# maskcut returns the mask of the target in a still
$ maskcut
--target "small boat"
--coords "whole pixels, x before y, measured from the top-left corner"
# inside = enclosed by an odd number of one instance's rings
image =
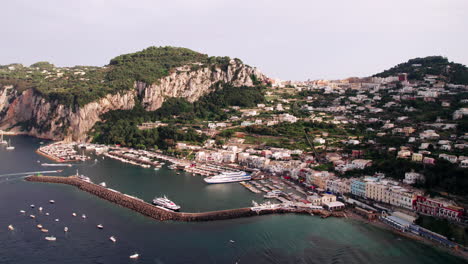
[[[44,227],[40,224],[38,224],[37,227],[38,229],[42,229]]]
[[[132,255],[128,258],[133,259],[137,259],[139,256],[140,255],[136,253]]]
[[[33,204],[31,204],[30,207],[33,208],[36,206]]]
[[[37,160],[37,163],[40,163],[40,160]]]
[[[30,215],[30,218],[34,219],[35,217],[35,215]]]
[[[68,227],[64,227],[64,232],[68,232],[69,228],[68,230]]]
[[[51,215],[47,212],[47,213],[44,214],[47,216]]]
[[[41,207],[39,207],[39,211],[42,211],[44,209]]]
[[[46,233],[48,233],[48,229],[46,229],[43,228],[42,227],[41,232]]]
[[[8,228],[9,230],[13,231],[14,229],[13,225],[9,225]]]
[[[59,219],[55,219],[55,222],[59,222]]]
[[[115,237],[113,236],[112,235],[109,239],[113,242],[115,243],[117,241]]]
[[[97,227],[97,228],[102,229],[103,229],[103,225],[102,224],[98,224]]]
[[[100,183],[99,185],[103,187],[107,187],[105,182]]]
[[[45,240],[52,241],[56,241],[56,238],[53,236],[48,236],[50,237],[45,237]]]
[[[229,240],[229,242],[234,243],[236,242],[233,240]]]
[[[9,139],[8,143],[8,147],[7,145],[6,150],[14,150],[15,148],[15,147],[11,145],[11,141]]]
[[[20,210],[20,213],[25,214],[25,211],[24,210]]]
[[[85,214],[83,214],[82,217],[84,219],[86,219],[87,218]]]
[[[53,200],[49,200],[49,203],[54,204],[56,202]]]

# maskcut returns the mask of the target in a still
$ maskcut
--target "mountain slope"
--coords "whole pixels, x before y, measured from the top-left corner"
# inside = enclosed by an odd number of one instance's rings
[[[214,90],[214,86],[219,83],[250,87],[254,85],[253,79],[263,81],[267,78],[255,68],[245,65],[239,60],[226,57],[212,57],[183,48],[163,47],[151,47],[142,51],[119,56],[111,60],[110,64],[104,67],[91,67],[79,66],[68,68],[58,68],[47,62],[41,62],[28,67],[17,64],[0,67],[0,129],[13,128],[34,136],[59,140],[86,140],[88,132],[106,111],[121,109],[132,109],[136,103],[142,103],[147,110],[157,110],[167,98],[174,97],[184,98],[191,102]]]

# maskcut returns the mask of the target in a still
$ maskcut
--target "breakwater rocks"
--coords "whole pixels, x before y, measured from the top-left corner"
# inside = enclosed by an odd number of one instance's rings
[[[197,213],[191,213],[175,212],[162,209],[137,198],[126,195],[117,191],[113,190],[91,183],[83,181],[73,176],[67,177],[43,176],[29,176],[25,178],[27,181],[38,182],[53,183],[68,184],[99,197],[157,220],[164,221],[170,220],[177,221],[209,221],[230,219],[277,213],[298,213],[319,215],[323,217],[335,216],[338,217],[343,216],[339,213],[334,213],[322,210],[302,209],[286,209],[282,208],[276,209],[267,209],[255,212],[250,208],[243,208]]]

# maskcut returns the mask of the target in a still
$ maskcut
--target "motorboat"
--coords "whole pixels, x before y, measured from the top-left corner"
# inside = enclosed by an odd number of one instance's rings
[[[14,229],[13,225],[9,225],[8,228],[9,230],[13,231]]]
[[[117,241],[115,237],[113,236],[112,235],[109,239],[113,242],[115,243]]]
[[[136,253],[132,255],[128,258],[133,259],[137,259],[139,256],[140,255]]]
[[[68,232],[69,228],[68,230],[68,227],[64,227],[64,232]]]
[[[56,237],[52,236],[47,236],[49,237],[45,237],[45,240],[52,241],[56,241]]]
[[[102,224],[98,224],[97,227],[99,229],[103,229],[103,225]]]

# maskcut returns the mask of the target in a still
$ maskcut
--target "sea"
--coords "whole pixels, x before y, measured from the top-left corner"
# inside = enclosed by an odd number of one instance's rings
[[[96,197],[71,186],[55,184],[26,182],[23,177],[29,174],[57,175],[67,176],[78,172],[87,176],[95,183],[106,182],[108,187],[150,201],[156,196],[165,195],[182,207],[181,211],[196,212],[251,206],[252,201],[263,202],[261,195],[252,193],[237,183],[213,185],[206,184],[201,177],[182,172],[178,173],[164,167],[159,170],[147,169],[98,156],[86,162],[76,164],[60,173],[46,172],[63,168],[41,166],[41,163],[54,163],[35,153],[43,140],[25,136],[7,137],[16,149],[8,152],[4,146],[0,146],[0,263],[22,264],[41,263],[81,264],[90,263],[321,263],[345,264],[360,263],[409,263],[414,264],[447,263],[467,263],[463,259],[450,255],[446,251],[411,240],[375,226],[351,219],[335,218],[322,219],[316,216],[284,214],[208,222],[160,222]],[[37,228],[37,223],[50,231],[46,235]],[[44,240],[47,235],[56,236],[56,241]],[[130,259],[129,255],[139,253],[139,259]],[[111,235],[117,239],[116,243],[109,241]],[[14,226],[13,232],[7,228],[10,224]],[[105,228],[97,229],[97,224],[102,224]],[[65,226],[70,229],[66,234],[63,230]],[[55,200],[54,204],[48,203],[51,199]],[[36,219],[29,218],[32,213]],[[27,211],[23,215],[20,210]],[[84,220],[82,214],[88,216]]]

